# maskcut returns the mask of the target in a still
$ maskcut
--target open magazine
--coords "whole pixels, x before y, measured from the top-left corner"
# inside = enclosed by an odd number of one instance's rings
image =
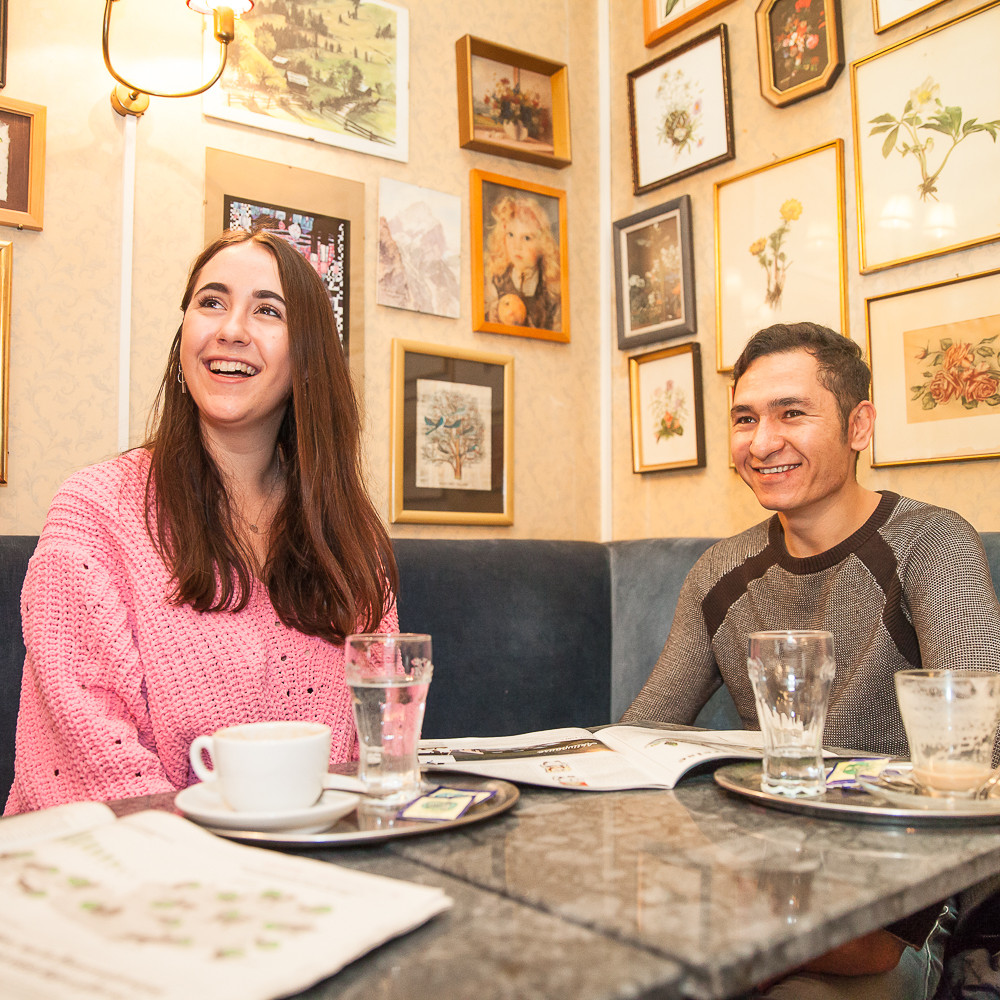
[[[593,732],[580,728],[555,729],[507,737],[422,740],[419,751],[421,764],[430,770],[443,769],[535,785],[600,791],[639,788],[672,788],[682,776],[701,763],[730,759],[762,759],[762,733],[755,731],[720,731],[672,730],[615,724]]]
[[[141,812],[119,819],[101,803],[84,802],[4,819],[0,823],[0,990],[4,1000],[137,1000],[189,1000],[194,996],[220,1000],[266,1000],[298,992],[388,940],[419,925],[452,905],[444,891],[225,841],[172,814],[160,811]]]

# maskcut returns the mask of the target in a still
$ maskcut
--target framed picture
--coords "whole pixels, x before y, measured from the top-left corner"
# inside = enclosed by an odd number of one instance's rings
[[[379,222],[376,302],[381,305],[454,318],[460,315],[461,199],[456,196],[383,177],[379,182]]]
[[[618,346],[620,350],[682,336],[694,335],[697,331],[694,284],[690,196],[684,196],[617,221],[613,225],[618,333]]]
[[[1000,168],[1000,62],[994,57],[1000,41],[1000,2],[994,1],[851,64],[853,127],[857,185],[861,270],[862,274],[986,243],[1000,238],[1000,189],[995,182]]]
[[[629,368],[633,469],[637,473],[705,467],[705,453],[700,346],[696,343],[688,343],[629,358]]]
[[[394,339],[392,374],[392,522],[407,522],[504,525],[513,523],[513,360],[510,356]]]
[[[206,150],[206,243],[228,228],[249,228],[265,219],[311,263],[328,289],[343,349],[349,356],[352,343],[359,352],[363,344],[364,300],[363,290],[364,206],[364,184],[210,148]]]
[[[717,371],[730,371],[748,338],[759,330],[778,322],[795,322],[805,318],[848,334],[844,201],[844,142],[839,139],[715,184],[714,192],[715,214]]]
[[[844,47],[840,0],[762,0],[756,12],[757,45],[761,95],[772,104],[781,108],[830,89],[838,77],[844,65]]]
[[[9,368],[13,245],[9,242],[1,242],[0,247],[0,484],[8,484],[9,418]]]
[[[46,133],[46,107],[4,97],[0,97],[0,197],[0,224],[22,229],[39,230],[43,228],[45,147]]]
[[[635,195],[641,194],[731,159],[735,156],[731,102],[727,27],[723,24],[627,74],[633,183]]]
[[[566,342],[570,340],[568,301],[569,289],[566,196],[564,191],[474,169],[470,172],[471,188],[470,214],[471,228],[472,291],[474,330]]]
[[[875,33],[880,33],[906,20],[941,4],[944,0],[895,0],[871,0],[874,27]]]
[[[883,466],[1000,457],[1000,270],[993,270],[866,299],[867,341],[873,379],[873,400],[878,413],[872,445],[872,466]]]
[[[568,69],[562,64],[466,35],[456,41],[459,133],[460,147],[562,169],[571,163],[569,112]]]
[[[733,0],[643,0],[645,46],[649,47],[690,24],[727,5]]]
[[[404,162],[408,159],[409,13],[405,6],[380,0],[315,3],[311,0],[283,0],[283,4],[261,4],[235,21],[236,34],[222,79],[203,95],[203,111],[208,116]],[[205,32],[205,70],[214,73],[218,62],[218,43]]]

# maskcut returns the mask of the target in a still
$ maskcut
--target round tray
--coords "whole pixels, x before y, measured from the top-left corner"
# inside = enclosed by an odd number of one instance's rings
[[[516,786],[506,781],[465,776],[449,780],[435,775],[431,785],[439,787],[495,792],[490,798],[470,807],[464,814],[453,820],[422,821],[401,819],[394,812],[368,805],[364,799],[357,809],[349,813],[326,830],[313,833],[260,831],[216,828],[206,824],[204,828],[222,837],[263,846],[311,848],[359,845],[450,830],[497,816],[512,808],[518,800],[519,792]]]
[[[761,805],[785,811],[829,819],[847,820],[861,823],[941,826],[954,825],[1000,825],[1000,799],[996,800],[996,810],[983,810],[981,802],[973,809],[959,807],[935,809],[931,808],[915,808],[892,804],[859,788],[832,788],[820,796],[809,798],[786,797],[761,790],[761,764],[757,762],[724,765],[714,772],[715,781],[726,791],[745,797]]]

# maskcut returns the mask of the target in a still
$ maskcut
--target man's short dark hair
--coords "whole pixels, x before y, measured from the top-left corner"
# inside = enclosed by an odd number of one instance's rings
[[[847,432],[850,414],[859,403],[868,399],[871,376],[870,369],[863,359],[861,349],[854,341],[825,326],[809,322],[791,324],[776,324],[760,330],[749,340],[735,364],[733,371],[733,388],[753,362],[768,355],[804,350],[811,354],[818,363],[818,379],[836,398],[843,428]]]

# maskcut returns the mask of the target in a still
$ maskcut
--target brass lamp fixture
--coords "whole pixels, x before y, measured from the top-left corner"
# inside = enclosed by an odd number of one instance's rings
[[[199,14],[212,14],[214,19],[213,34],[221,47],[218,69],[209,81],[195,89],[177,93],[160,92],[139,86],[125,79],[113,68],[109,52],[110,21],[113,5],[121,0],[106,0],[103,27],[103,55],[105,66],[117,83],[111,95],[112,108],[120,115],[142,115],[148,107],[150,96],[173,98],[195,96],[205,91],[218,81],[225,69],[229,43],[235,38],[234,19],[250,11],[254,5],[254,0],[186,0],[188,7]]]

